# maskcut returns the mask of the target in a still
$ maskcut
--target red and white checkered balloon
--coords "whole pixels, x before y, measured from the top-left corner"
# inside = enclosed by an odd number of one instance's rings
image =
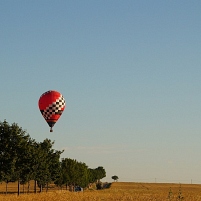
[[[59,119],[65,108],[65,100],[62,94],[58,92],[53,90],[50,90],[42,94],[40,98],[39,97],[38,105],[42,115],[50,127],[50,132],[54,131],[52,129],[52,128],[57,121]]]

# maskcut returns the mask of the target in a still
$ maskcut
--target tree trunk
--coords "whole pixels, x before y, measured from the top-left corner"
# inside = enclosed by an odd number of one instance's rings
[[[73,187],[71,183],[69,186],[69,191],[73,192],[71,191],[73,191]]]
[[[47,181],[46,188],[46,192],[48,192],[48,183]]]
[[[7,196],[8,186],[8,181],[6,181],[6,194]]]
[[[30,181],[28,181],[28,188],[27,192],[29,195],[30,189]]]
[[[42,185],[40,185],[40,193],[42,193],[42,189],[43,189]]]
[[[18,181],[18,197],[20,194],[20,178]]]
[[[37,193],[37,188],[36,190],[37,186],[37,181],[35,179],[34,184],[34,193]]]

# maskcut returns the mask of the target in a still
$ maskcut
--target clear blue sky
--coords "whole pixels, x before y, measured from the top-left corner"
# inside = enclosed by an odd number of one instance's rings
[[[54,148],[58,150],[65,149],[61,157],[69,157],[85,163],[92,169],[102,165],[106,170],[107,174],[106,181],[111,181],[111,176],[118,175],[121,181],[133,181],[154,182],[156,177],[156,182],[188,182],[201,183],[201,55],[201,1],[195,0],[190,1],[184,0],[169,1],[105,0],[73,0],[69,1],[59,0],[26,1],[0,0],[0,11],[0,114],[1,122],[5,119],[10,123],[16,122],[35,139],[40,142],[47,138],[55,142]],[[41,94],[50,89],[59,90],[66,99],[67,108],[55,126],[53,134],[49,132],[49,128],[38,110],[38,100]]]

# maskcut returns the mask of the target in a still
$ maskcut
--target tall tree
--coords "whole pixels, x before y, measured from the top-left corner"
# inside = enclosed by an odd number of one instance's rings
[[[38,153],[37,158],[38,164],[36,172],[35,178],[37,181],[38,187],[39,185],[41,192],[43,188],[43,187],[52,181],[57,180],[55,179],[59,176],[59,172],[60,162],[59,163],[60,154],[63,152],[61,151],[55,151],[52,147],[54,143],[50,141],[52,140],[46,139],[44,141],[38,144]]]
[[[86,164],[81,162],[77,162],[76,165],[76,185],[83,187],[83,188],[87,186],[89,182],[88,175],[88,168]]]
[[[100,179],[104,178],[105,176],[106,178],[106,173],[105,169],[101,166],[100,166],[96,168],[95,171],[95,177],[98,182],[100,182]]]
[[[62,158],[61,167],[61,172],[62,170],[61,178],[56,181],[57,185],[61,185],[60,186],[63,184],[71,186],[73,188],[77,185],[82,186],[80,187],[85,187],[87,186],[89,182],[88,175],[88,168],[86,164],[84,163],[79,162],[73,159],[67,158],[63,159]],[[71,190],[73,190],[72,188]]]
[[[71,190],[74,190],[72,189],[75,186],[77,174],[76,169],[76,165],[77,161],[73,159],[67,158],[63,159],[62,160],[62,170],[64,178],[68,179],[65,182],[64,180],[65,183],[68,182],[68,184],[71,188],[72,187]]]
[[[23,159],[23,163],[24,165],[22,171],[21,180],[21,184],[25,185],[28,181],[28,192],[29,194],[30,186],[30,181],[35,179],[36,173],[36,171],[38,167],[38,144],[35,140],[31,139],[30,139],[27,144],[26,150],[25,150]]]
[[[23,159],[25,155],[24,155],[26,148],[26,146],[30,138],[30,137],[26,132],[25,130],[24,130],[15,123],[14,122],[11,126],[5,119],[4,122],[0,122],[0,172],[2,180],[6,182],[7,183],[12,180],[14,181],[18,180],[18,182],[20,182],[20,178],[23,172],[24,163]],[[20,192],[18,188],[18,190],[18,195]]]

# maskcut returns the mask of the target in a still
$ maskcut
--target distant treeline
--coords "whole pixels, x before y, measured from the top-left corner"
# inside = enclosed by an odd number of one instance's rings
[[[98,182],[106,176],[106,170],[102,167],[98,167],[94,169],[89,168],[85,163],[79,162],[74,159],[66,158],[60,159],[60,155],[64,152],[52,149],[54,143],[50,139],[46,139],[42,142],[37,142],[29,136],[29,134],[15,123],[10,125],[5,119],[3,122],[0,122],[0,181],[3,181],[7,183],[12,182],[18,181],[19,184],[25,184],[32,180],[36,181],[35,182],[35,190],[37,185],[41,188],[41,192],[44,187],[53,182],[60,187],[66,186],[76,187],[74,186],[87,187],[91,183]]]

